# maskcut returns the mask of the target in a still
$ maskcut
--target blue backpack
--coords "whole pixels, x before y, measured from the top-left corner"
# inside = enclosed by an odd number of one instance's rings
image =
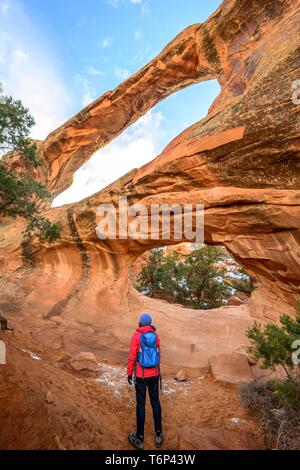
[[[137,360],[141,367],[146,368],[150,368],[159,367],[160,363],[160,355],[159,348],[157,344],[157,337],[156,333],[150,331],[146,333],[141,334],[140,339],[140,349]]]

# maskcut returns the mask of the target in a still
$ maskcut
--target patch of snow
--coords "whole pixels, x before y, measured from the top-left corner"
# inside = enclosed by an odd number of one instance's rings
[[[184,391],[182,392],[186,393],[187,389],[192,382],[193,381],[189,381],[179,382],[174,379],[163,379],[162,382],[162,390],[163,394],[168,395],[173,393],[177,391],[178,389]]]
[[[175,392],[176,390],[173,388],[171,388],[167,386],[163,386],[162,390],[163,394],[168,395],[169,395]]]
[[[106,364],[99,364],[97,371],[100,373],[96,379],[87,379],[95,383],[100,383],[107,387],[114,397],[118,398],[122,398],[131,388],[128,384],[127,379],[127,373],[126,368],[122,367],[111,366]],[[169,395],[179,390],[183,392],[183,393],[187,393],[190,385],[197,382],[198,383],[206,377],[202,376],[194,380],[189,380],[185,382],[179,382],[171,378],[167,378],[162,380],[162,393],[165,395]],[[127,406],[131,406],[128,403]]]
[[[29,355],[33,360],[36,360],[41,361],[42,359],[34,353],[32,351],[24,349],[22,349],[22,351]]]
[[[236,417],[232,418],[231,417],[230,421],[235,424],[240,424],[241,420],[240,418]]]
[[[108,387],[115,397],[120,398],[122,397],[122,391],[128,387],[127,377],[125,368],[117,367],[110,366],[105,364],[100,364],[97,370],[101,373],[96,379],[91,379],[97,383],[102,383]]]

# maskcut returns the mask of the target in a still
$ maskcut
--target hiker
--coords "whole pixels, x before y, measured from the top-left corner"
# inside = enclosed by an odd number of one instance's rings
[[[130,351],[128,359],[128,383],[132,386],[133,373],[136,392],[136,414],[137,428],[136,433],[130,433],[128,437],[131,444],[138,449],[144,449],[144,444],[145,407],[147,388],[148,390],[152,408],[156,435],[155,441],[158,448],[162,445],[164,438],[162,431],[161,416],[161,407],[159,397],[160,379],[160,339],[156,332],[156,328],[152,325],[152,319],[151,315],[147,313],[143,313],[140,318],[139,323],[139,327],[133,335],[131,340]]]

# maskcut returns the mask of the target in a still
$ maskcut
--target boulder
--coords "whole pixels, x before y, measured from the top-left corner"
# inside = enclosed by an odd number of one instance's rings
[[[69,364],[72,369],[78,371],[86,370],[91,371],[96,371],[98,364],[96,358],[93,353],[87,352],[82,352],[77,355],[72,357],[69,361]]]
[[[176,375],[174,378],[176,381],[181,382],[185,382],[187,380],[187,376],[185,372],[182,370],[180,370]]]
[[[251,381],[254,381],[254,377],[251,371],[247,358],[247,356],[239,353],[227,353],[213,356],[209,359],[209,363],[211,368],[211,372],[213,376],[216,380],[228,383],[234,384],[238,384]]]
[[[263,448],[263,444],[257,437],[251,428],[247,423],[242,423],[238,424],[229,424],[219,428],[211,429],[205,428],[195,429],[188,427],[182,428],[179,432],[179,450],[257,450]]]

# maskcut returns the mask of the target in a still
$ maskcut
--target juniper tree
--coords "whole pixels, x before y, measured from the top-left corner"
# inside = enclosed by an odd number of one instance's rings
[[[226,299],[230,296],[232,289],[223,280],[225,276],[225,269],[216,266],[223,256],[223,252],[217,247],[205,246],[195,250],[183,260],[177,253],[170,255],[165,255],[163,250],[157,249],[153,250],[149,258],[147,265],[143,268],[139,281],[139,289],[147,295],[154,296],[180,303],[193,308],[202,309],[216,308],[224,304]]]
[[[26,219],[27,223],[25,234],[28,237],[35,234],[40,238],[51,242],[59,237],[59,227],[51,222],[40,214],[36,201],[48,199],[50,195],[46,187],[30,176],[30,171],[28,172],[18,168],[18,170],[11,165],[9,158],[5,158],[5,154],[9,152],[14,151],[18,154],[23,168],[28,170],[37,168],[43,164],[37,155],[37,148],[35,144],[29,137],[30,131],[34,124],[34,120],[27,108],[23,106],[22,102],[6,96],[1,96],[0,105],[0,216],[13,218],[20,217]]]

